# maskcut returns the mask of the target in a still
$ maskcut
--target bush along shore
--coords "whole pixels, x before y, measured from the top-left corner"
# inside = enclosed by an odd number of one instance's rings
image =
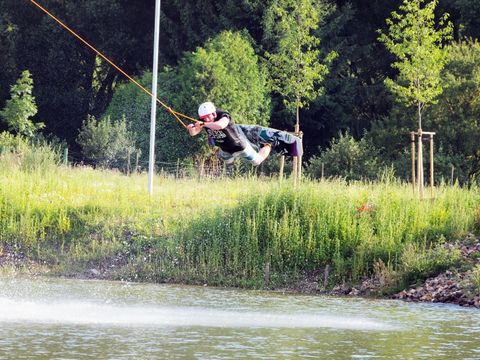
[[[339,180],[315,182],[306,180],[294,189],[289,181],[253,178],[229,179],[188,179],[156,178],[153,197],[146,192],[146,175],[124,176],[118,173],[82,168],[55,167],[45,171],[0,167],[0,264],[4,272],[23,270],[27,272],[79,277],[221,286],[352,295],[392,297],[406,300],[448,302],[478,307],[480,288],[479,240],[476,236],[480,227],[480,190],[475,184],[467,188],[441,185],[434,189],[433,197],[419,201],[409,186],[388,178],[378,183],[346,183]]]

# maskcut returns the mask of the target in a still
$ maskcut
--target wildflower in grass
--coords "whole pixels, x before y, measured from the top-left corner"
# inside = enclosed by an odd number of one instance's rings
[[[359,213],[367,212],[371,212],[375,209],[374,208],[373,204],[367,203],[362,203],[362,205],[355,210]]]

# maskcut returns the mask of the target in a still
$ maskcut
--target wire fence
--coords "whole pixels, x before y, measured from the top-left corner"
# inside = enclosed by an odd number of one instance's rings
[[[227,165],[215,156],[205,158],[199,158],[192,160],[185,160],[177,159],[177,161],[155,161],[154,170],[155,174],[165,177],[182,178],[214,178],[231,177],[237,175],[261,175],[263,176],[272,175],[271,166],[265,167],[255,168],[247,163],[237,161],[232,165]],[[138,158],[126,159],[120,162],[111,164],[107,166],[103,166],[95,162],[85,162],[83,156],[78,153],[73,152],[68,154],[68,160],[67,164],[71,166],[91,166],[95,168],[107,168],[119,171],[126,174],[143,173],[148,172],[149,165],[148,161]]]

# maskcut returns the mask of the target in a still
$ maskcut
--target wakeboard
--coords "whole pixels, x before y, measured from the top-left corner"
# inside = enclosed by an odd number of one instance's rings
[[[270,144],[272,147],[272,151],[280,155],[293,156],[299,157],[303,155],[303,151],[302,140],[298,137],[293,135],[286,131],[255,125],[251,125],[237,124],[245,135],[247,139],[256,149],[260,149],[265,144]]]

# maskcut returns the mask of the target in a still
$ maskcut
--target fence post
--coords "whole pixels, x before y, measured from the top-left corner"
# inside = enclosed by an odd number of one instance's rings
[[[139,171],[139,163],[140,155],[140,151],[137,150],[136,152],[136,156],[135,171],[137,174]]]
[[[451,178],[450,185],[453,186],[454,182],[454,168],[455,170],[453,163],[451,166]]]
[[[299,182],[301,178],[302,168],[302,157],[300,156],[296,156],[294,157],[293,158],[293,175],[294,185],[296,185],[298,180]],[[294,134],[301,139],[303,138],[302,134],[304,133],[300,132],[300,129],[298,121],[295,125]],[[297,109],[297,119],[298,117],[298,107]]]
[[[131,150],[129,149],[127,149],[127,175],[130,175],[131,169]]]
[[[66,167],[68,164],[68,148],[65,148],[64,151],[63,162]]]
[[[279,174],[279,179],[282,180],[283,178],[284,173],[285,157],[284,155],[281,155],[279,159],[279,167],[280,165]]]
[[[205,174],[205,161],[206,161],[205,157],[202,156],[200,159],[199,168],[200,166],[199,173],[199,179],[200,179],[204,178]]]

